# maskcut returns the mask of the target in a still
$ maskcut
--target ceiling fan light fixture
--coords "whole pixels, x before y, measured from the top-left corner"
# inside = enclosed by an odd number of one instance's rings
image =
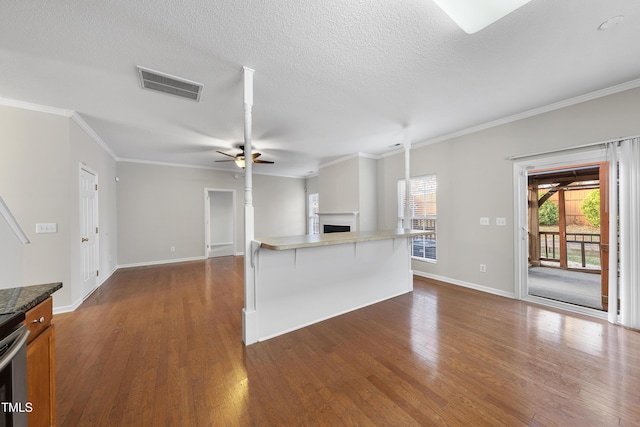
[[[245,169],[246,163],[246,157],[243,144],[236,147],[242,152],[235,155],[228,154],[221,151],[216,152],[227,157],[227,159],[221,160],[216,160],[216,162],[233,162],[240,168]],[[251,163],[269,164],[273,164],[273,161],[258,159],[262,154],[258,152],[253,152],[251,158]]]
[[[531,0],[433,0],[454,22],[468,34],[473,34],[495,22],[529,2]]]

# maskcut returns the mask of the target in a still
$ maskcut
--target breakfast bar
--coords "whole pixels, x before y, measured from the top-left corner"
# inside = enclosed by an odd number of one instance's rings
[[[351,232],[255,239],[250,256],[254,274],[255,311],[245,314],[245,345],[264,340],[412,291],[413,281],[410,262],[412,238],[427,233],[419,230],[396,230]]]

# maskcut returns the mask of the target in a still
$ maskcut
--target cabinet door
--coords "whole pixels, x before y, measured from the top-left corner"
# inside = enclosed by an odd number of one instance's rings
[[[28,425],[31,427],[48,426],[55,426],[55,362],[54,357],[55,341],[54,325],[51,325],[27,346],[27,396],[28,400],[32,405],[32,411],[28,415]]]

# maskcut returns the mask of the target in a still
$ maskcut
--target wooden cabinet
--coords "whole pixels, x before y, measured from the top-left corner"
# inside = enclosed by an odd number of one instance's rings
[[[32,405],[33,410],[28,415],[28,423],[29,427],[50,426],[55,426],[55,327],[52,323],[52,297],[49,298],[26,312],[26,326],[31,332],[27,342],[27,399]]]

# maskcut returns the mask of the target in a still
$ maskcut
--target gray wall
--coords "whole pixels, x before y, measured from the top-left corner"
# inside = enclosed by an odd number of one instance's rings
[[[22,286],[23,282],[22,259],[22,243],[4,218],[0,215],[0,290],[17,286]]]
[[[236,189],[236,212],[237,218],[236,253],[242,253],[244,246],[244,179],[240,177],[236,179],[233,173],[213,170],[127,162],[117,162],[117,174],[120,178],[117,191],[118,245],[117,257],[119,266],[125,266],[202,258],[204,254],[205,241],[204,188]],[[255,232],[257,237],[305,234],[305,205],[304,180],[263,175],[254,175],[253,183],[254,188]],[[175,252],[171,252],[170,247],[175,247]]]
[[[378,229],[377,210],[377,161],[371,158],[360,157],[358,174],[359,180],[359,205],[358,210],[359,212],[360,230],[366,231]]]
[[[306,233],[306,206],[305,179],[289,178],[264,175],[254,175],[253,180],[254,194],[253,192],[255,216],[255,234],[256,238],[279,236],[302,235]],[[244,195],[242,191],[241,198],[244,204]],[[244,220],[239,223],[244,224]]]
[[[65,116],[5,106],[0,106],[0,193],[31,240],[30,244],[21,246],[20,251],[16,256],[21,259],[21,283],[1,283],[2,287],[22,286],[62,281],[64,287],[54,294],[54,309],[66,310],[80,303],[82,299],[79,267],[80,251],[79,205],[79,169],[81,161],[98,173],[100,183],[114,176],[115,161],[71,119]],[[106,226],[100,237],[100,268],[104,277],[115,268],[115,249],[111,241],[115,228],[115,193],[112,187],[105,185],[99,192],[100,223]],[[58,232],[53,234],[35,234],[35,223],[50,222],[58,224]],[[110,236],[101,236],[108,231]]]
[[[627,91],[546,113],[412,150],[411,175],[416,176],[436,172],[438,188],[438,247],[437,264],[413,260],[414,271],[447,279],[455,283],[468,284],[506,294],[514,292],[513,171],[512,161],[507,160],[507,156],[534,153],[640,134],[640,88]],[[400,153],[378,161],[380,209],[379,220],[383,228],[393,227],[396,222],[396,181],[404,177],[404,156]],[[507,227],[495,227],[495,217],[507,217]],[[479,225],[479,217],[490,217],[492,222],[489,227]],[[479,273],[479,263],[487,264],[487,273]]]
[[[306,193],[308,194],[319,193],[318,176],[316,175],[317,176],[310,177],[306,179]]]
[[[349,212],[359,211],[359,157],[354,157],[340,162],[321,167],[318,174],[319,209],[321,213],[326,213]]]
[[[358,155],[320,168],[318,175],[319,209],[321,213],[333,213],[358,212],[359,229],[363,231],[378,229],[377,174],[377,163],[375,159]]]

